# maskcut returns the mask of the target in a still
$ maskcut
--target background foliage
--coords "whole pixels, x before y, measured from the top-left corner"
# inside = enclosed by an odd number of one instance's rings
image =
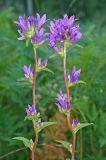
[[[33,51],[31,47],[32,46],[26,47],[24,42],[19,42],[17,39],[18,34],[17,29],[13,22],[13,21],[17,19],[19,15],[28,15],[32,13],[40,12],[42,14],[47,13],[49,19],[60,17],[66,12],[70,15],[75,14],[80,20],[81,29],[83,33],[83,38],[80,44],[83,47],[73,47],[68,50],[68,68],[70,69],[74,65],[81,69],[81,79],[86,82],[86,85],[77,86],[71,90],[73,99],[72,103],[76,110],[73,114],[77,115],[82,122],[93,122],[94,126],[82,130],[78,133],[77,144],[77,159],[83,160],[101,160],[105,159],[106,135],[106,108],[105,110],[106,102],[106,33],[105,0],[70,0],[63,1],[59,0],[54,1],[50,0],[40,1],[34,0],[29,2],[27,1],[6,0],[4,1],[0,1],[0,9],[1,7],[0,16],[0,159],[10,160],[11,159],[29,159],[29,152],[25,150],[21,144],[13,140],[11,141],[12,137],[21,136],[29,137],[34,137],[30,122],[24,122],[25,110],[25,106],[29,103],[31,103],[31,90],[23,84],[18,81],[23,75],[21,70],[21,66],[31,63],[33,64]],[[43,119],[55,120],[60,123],[56,126],[51,127],[41,133],[37,153],[40,160],[44,159],[47,160],[63,160],[67,157],[69,153],[59,147],[53,140],[67,140],[67,136],[71,141],[71,137],[68,130],[64,116],[58,113],[57,107],[55,104],[55,98],[58,90],[65,90],[64,85],[62,67],[62,60],[59,56],[53,57],[54,53],[46,44],[38,51],[38,56],[43,58],[48,57],[49,59],[49,67],[55,74],[44,72],[39,73],[39,76],[37,80],[37,105],[43,116]],[[16,150],[20,148],[24,150],[6,156],[6,154]],[[45,145],[41,144],[45,141]],[[2,155],[5,155],[4,159]]]

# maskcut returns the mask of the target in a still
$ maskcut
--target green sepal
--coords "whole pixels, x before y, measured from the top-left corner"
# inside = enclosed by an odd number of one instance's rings
[[[36,49],[40,47],[44,42],[43,40],[42,42],[38,44],[34,44],[32,41],[34,49]]]
[[[30,148],[28,149],[32,150],[34,144],[33,141],[23,137],[15,137],[11,139],[22,141],[26,148]]]
[[[74,127],[73,128],[75,133],[76,133],[81,129],[88,126],[93,125],[93,123],[79,123],[78,126]]]
[[[71,144],[68,142],[60,140],[56,140],[56,142],[60,143],[62,147],[66,148],[71,154],[72,152],[72,144]]]
[[[45,128],[52,125],[57,124],[57,122],[42,122],[42,125],[37,128],[37,132],[39,132]]]

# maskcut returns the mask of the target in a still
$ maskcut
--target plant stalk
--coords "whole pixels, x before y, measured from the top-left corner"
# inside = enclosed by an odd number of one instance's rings
[[[37,70],[38,65],[37,60],[37,55],[35,47],[34,50],[34,72],[33,76],[32,89],[32,101],[34,106],[36,106],[35,99],[36,88],[36,84]],[[39,138],[38,133],[36,130],[36,128],[34,123],[33,121],[33,126],[35,133],[35,139],[32,151],[31,155],[31,159],[34,160],[36,160],[35,153],[36,146],[38,142],[38,136]]]
[[[76,135],[73,130],[72,127],[72,125],[70,121],[70,112],[67,116],[67,120],[69,128],[72,133],[72,158],[71,156],[70,160],[75,160],[75,149],[76,139]],[[67,100],[69,104],[70,102],[70,91],[68,85],[66,73],[67,72],[66,63],[67,65],[67,61],[66,57],[67,59],[66,54],[66,45],[64,42],[64,52],[63,50],[64,54],[64,77],[66,89],[67,97],[68,95],[68,100]]]

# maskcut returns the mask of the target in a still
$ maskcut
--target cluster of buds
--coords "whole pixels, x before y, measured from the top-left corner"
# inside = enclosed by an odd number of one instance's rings
[[[43,124],[43,123],[40,117],[40,113],[38,112],[37,114],[36,108],[34,104],[30,105],[28,103],[28,107],[27,105],[26,111],[27,115],[25,119],[26,119],[30,120],[34,122],[34,127],[35,125],[36,130],[39,130],[39,126],[40,128]]]
[[[76,127],[80,124],[78,118],[74,118],[72,123],[72,127]]]
[[[80,69],[78,70],[77,71],[75,65],[72,69],[71,75],[69,71],[67,71],[66,76],[68,83],[69,86],[75,84],[80,76],[81,69],[80,71]]]
[[[58,107],[59,105],[59,110],[61,110],[63,112],[69,111],[70,110],[70,106],[71,106],[69,101],[68,103],[68,98],[67,94],[66,94],[61,91],[59,92],[61,93],[57,94],[57,99],[56,97],[57,103]]]
[[[38,70],[41,70],[45,68],[48,64],[48,59],[42,60],[42,58],[39,58],[38,61]]]
[[[28,78],[32,79],[33,77],[34,71],[35,70],[31,69],[31,64],[28,66],[24,66],[22,67],[22,71],[23,71],[26,78]]]

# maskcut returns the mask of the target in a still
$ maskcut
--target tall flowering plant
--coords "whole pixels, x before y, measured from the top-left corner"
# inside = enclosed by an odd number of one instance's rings
[[[57,53],[62,56],[63,60],[63,68],[65,87],[66,88],[65,92],[61,91],[57,94],[56,103],[58,107],[60,112],[64,114],[67,118],[67,124],[69,127],[70,131],[72,134],[72,143],[60,140],[62,141],[58,141],[63,147],[67,148],[70,153],[71,153],[70,160],[75,160],[76,144],[76,137],[78,130],[79,130],[84,127],[91,125],[93,123],[80,123],[80,122],[76,116],[75,118],[72,112],[73,107],[71,104],[71,100],[70,87],[71,87],[79,83],[83,83],[83,81],[79,81],[79,78],[81,73],[81,69],[77,69],[74,65],[71,72],[71,74],[67,68],[67,48],[75,44],[81,39],[82,35],[80,31],[80,27],[79,25],[75,25],[75,20],[76,22],[75,16],[68,17],[67,13],[63,19],[59,19],[54,21],[51,21],[49,26],[50,30],[49,33],[45,33],[44,25],[46,21],[46,15],[43,15],[41,18],[39,14],[36,14],[36,17],[32,16],[30,16],[26,18],[20,16],[17,22],[16,20],[15,23],[18,27],[18,31],[20,35],[19,40],[23,40],[27,42],[32,44],[34,52],[34,69],[30,63],[29,66],[23,65],[22,70],[24,74],[24,78],[22,78],[22,80],[27,81],[32,87],[32,101],[26,108],[26,115],[25,120],[28,120],[32,122],[33,127],[35,135],[35,139],[34,140],[25,138],[26,137],[15,137],[14,139],[22,141],[26,147],[30,149],[31,153],[31,159],[34,160],[36,159],[36,155],[35,153],[39,138],[39,134],[41,130],[48,126],[55,124],[55,122],[42,122],[41,115],[38,111],[37,113],[37,107],[35,99],[36,99],[36,81],[38,74],[41,70],[45,70],[50,71],[47,67],[48,63],[48,59],[42,60],[42,58],[38,58],[37,51],[37,50],[45,41],[48,37],[49,42],[49,46]],[[72,119],[72,121],[70,117],[74,117]]]
[[[70,159],[73,160],[75,160],[76,144],[76,135],[78,130],[84,127],[91,125],[91,123],[80,123],[77,117],[74,117],[73,116],[72,113],[71,99],[70,88],[78,83],[82,83],[84,81],[80,81],[78,80],[80,76],[81,71],[79,68],[78,71],[74,65],[71,72],[71,74],[67,69],[67,48],[71,46],[76,43],[82,38],[82,34],[80,31],[80,27],[79,25],[75,25],[75,20],[76,22],[75,16],[68,17],[68,16],[69,15],[65,14],[63,19],[60,19],[53,21],[50,22],[50,31],[48,34],[49,44],[52,49],[63,57],[63,67],[65,86],[66,90],[65,93],[61,91],[57,94],[56,102],[58,106],[60,112],[61,112],[66,115],[69,128],[72,134],[72,143],[71,143],[64,141],[58,141],[63,147],[67,148],[71,155]],[[73,118],[71,122],[71,120],[70,116]]]
[[[36,50],[44,43],[46,38],[46,34],[44,31],[44,25],[46,21],[46,15],[43,15],[41,18],[39,14],[37,14],[36,17],[32,16],[30,16],[27,18],[22,17],[20,16],[17,22],[16,20],[15,23],[18,27],[19,28],[18,31],[20,35],[19,40],[24,40],[28,43],[32,43],[33,48],[34,52],[34,68],[32,68],[31,64],[28,66],[24,65],[22,68],[25,78],[22,78],[23,80],[28,82],[32,87],[32,104],[28,104],[28,105],[25,110],[26,110],[26,115],[25,120],[28,120],[32,122],[33,127],[35,134],[35,138],[34,140],[30,139],[30,140],[24,137],[15,137],[14,139],[22,141],[26,147],[30,149],[31,153],[31,159],[34,160],[36,159],[36,155],[35,153],[37,145],[39,138],[39,132],[46,127],[52,125],[56,123],[54,122],[42,122],[41,115],[37,110],[36,101],[35,102],[36,96],[35,92],[36,90],[36,81],[38,73],[39,72],[42,70],[47,70],[46,68],[48,64],[48,59],[42,60],[42,58],[38,58]]]

